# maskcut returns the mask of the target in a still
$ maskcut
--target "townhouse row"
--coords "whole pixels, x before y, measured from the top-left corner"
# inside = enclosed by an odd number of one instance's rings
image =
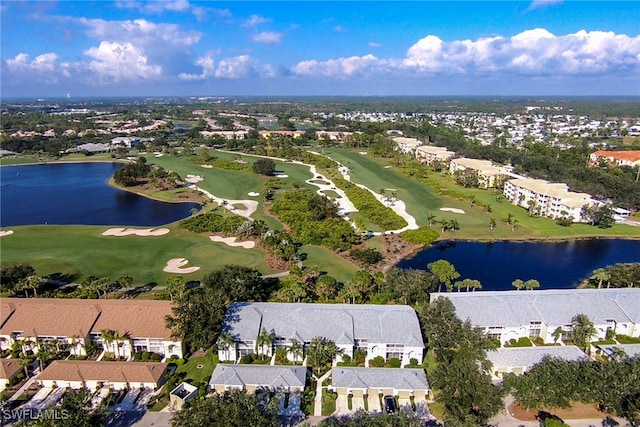
[[[166,316],[172,314],[170,301],[136,300],[107,300],[36,298],[3,298],[0,302],[0,351],[10,350],[17,345],[23,351],[37,353],[41,343],[54,342],[68,351],[72,356],[86,356],[88,346],[93,345],[120,358],[129,358],[136,352],[151,352],[160,354],[167,358],[182,358],[184,350],[182,341],[173,337],[170,330],[166,327]]]

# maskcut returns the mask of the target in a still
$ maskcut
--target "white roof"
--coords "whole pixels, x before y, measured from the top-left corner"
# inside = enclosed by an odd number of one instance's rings
[[[640,323],[640,288],[619,288],[615,289],[577,289],[518,291],[491,291],[444,293],[433,293],[430,300],[441,297],[449,298],[455,306],[457,315],[463,320],[469,319],[474,326],[483,327],[497,326],[512,327],[528,325],[533,321],[540,321],[548,325],[559,326],[571,324],[571,319],[578,314],[586,314],[594,324],[606,324],[608,319],[612,319],[619,323],[629,322]]]
[[[241,387],[248,386],[252,386],[268,388],[273,390],[297,388],[301,389],[305,387],[307,367],[281,366],[249,365],[228,365],[219,363],[216,367],[210,379],[209,384],[212,389],[217,385],[224,385]]]
[[[616,349],[622,350],[626,356],[632,358],[636,357],[640,357],[640,344],[609,344],[605,345],[599,345],[598,347],[603,350],[606,355],[611,357],[616,351]]]
[[[585,359],[588,356],[576,346],[537,346],[533,347],[500,348],[494,351],[487,352],[487,358],[495,370],[501,367],[520,367],[527,368],[540,362],[547,357],[559,358],[570,361]]]
[[[324,337],[333,341],[338,345],[355,345],[354,340],[366,340],[370,343],[402,344],[413,347],[424,347],[420,326],[414,309],[407,305],[339,304],[271,303],[233,303],[227,313],[223,327],[223,331],[231,333],[235,341],[255,341],[263,328],[268,332],[287,340],[294,339],[308,343],[315,337]]]
[[[335,367],[332,370],[332,386],[336,387],[354,389],[384,388],[398,390],[429,390],[429,386],[424,369],[380,368]]]

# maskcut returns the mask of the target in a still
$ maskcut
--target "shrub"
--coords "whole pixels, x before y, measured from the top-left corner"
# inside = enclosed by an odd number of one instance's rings
[[[355,349],[353,355],[354,353],[353,358],[357,365],[364,364],[366,357],[367,354],[365,350],[361,349]]]
[[[253,360],[250,354],[248,354],[241,357],[240,362],[242,364],[251,364]]]
[[[635,344],[640,343],[640,338],[635,338],[627,335],[621,334],[617,334],[616,336],[616,340],[621,344]]]
[[[141,360],[144,361],[148,361],[150,357],[150,353],[146,351],[142,352]]]
[[[138,352],[134,353],[134,361],[141,361],[142,359],[142,357],[143,353],[141,352]]]
[[[391,358],[389,361],[389,366],[392,368],[400,368],[401,366],[401,361],[397,358]]]
[[[287,351],[289,351],[285,348],[277,348],[275,354],[276,363],[284,364],[288,364],[289,362],[287,355]]]
[[[383,257],[379,250],[372,248],[368,248],[364,249],[354,249],[350,251],[350,255],[357,261],[365,264],[370,265],[376,264],[382,261]]]
[[[350,363],[352,359],[351,358],[349,355],[345,354],[340,358],[342,358],[342,362],[345,363]]]
[[[160,362],[163,358],[163,356],[157,353],[151,353],[149,359],[150,361],[155,362]]]
[[[402,237],[409,243],[426,245],[432,243],[439,238],[440,234],[439,232],[431,228],[427,227],[422,227],[416,230],[408,230],[402,233]]]
[[[385,361],[383,357],[381,356],[376,356],[376,357],[369,361],[370,368],[371,367],[384,367]]]
[[[417,366],[419,362],[418,359],[414,358],[411,358],[410,361],[410,365],[413,366]]]

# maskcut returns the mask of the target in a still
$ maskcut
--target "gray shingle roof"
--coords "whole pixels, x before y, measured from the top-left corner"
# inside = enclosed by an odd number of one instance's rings
[[[627,357],[640,357],[640,344],[614,344],[612,345],[599,345],[598,347],[603,350],[606,355],[610,356],[614,355],[615,349],[619,349],[623,351]]]
[[[390,388],[398,390],[428,390],[429,386],[424,369],[378,368],[333,367],[332,370],[332,386],[335,387],[355,389],[372,388]]]
[[[571,361],[587,358],[587,355],[575,346],[542,346],[538,347],[499,348],[495,351],[491,351],[487,352],[487,358],[492,364],[495,370],[499,367],[529,367],[540,362],[546,357],[550,357],[559,358]]]
[[[306,379],[307,367],[248,365],[232,365],[218,364],[215,369],[210,379],[209,384],[212,388],[216,385],[243,386],[254,386],[275,389],[304,388]]]
[[[576,314],[586,314],[594,324],[605,324],[607,319],[613,319],[619,322],[640,322],[640,288],[625,288],[623,289],[577,289],[521,291],[494,291],[443,293],[432,293],[431,300],[440,297],[449,298],[454,304],[458,316],[463,320],[469,319],[473,325],[482,327],[495,326],[513,327],[528,324],[532,321],[541,321],[549,325],[568,325]]]
[[[403,344],[409,346],[424,347],[421,331],[415,311],[410,306],[394,305],[312,304],[293,303],[234,303],[228,310],[222,330],[230,332],[236,341],[254,341],[264,327],[268,332],[287,339],[294,338],[299,341],[309,342],[315,337],[320,336],[330,339],[339,345],[354,345],[354,339],[365,339],[370,343]]]

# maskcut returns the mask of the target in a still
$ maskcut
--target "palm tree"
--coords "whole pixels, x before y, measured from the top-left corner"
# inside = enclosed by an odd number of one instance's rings
[[[552,336],[554,339],[554,344],[557,344],[558,340],[559,340],[563,333],[563,328],[559,326],[552,332]]]
[[[512,286],[516,288],[518,291],[524,288],[524,281],[520,279],[517,279],[512,282]]]
[[[265,328],[262,328],[262,330],[256,341],[256,346],[260,348],[260,353],[264,356],[265,354],[264,349],[265,345],[270,350],[273,343],[274,338],[272,334],[268,333]]]
[[[179,299],[181,298],[184,292],[185,288],[185,281],[183,277],[179,276],[171,276],[167,281],[165,287],[169,294],[172,303],[175,295]]]
[[[489,222],[490,229],[493,230],[495,228],[497,224],[495,219],[493,218],[491,218]]]
[[[604,269],[600,268],[595,270],[591,278],[598,280],[598,288],[599,290],[602,286],[603,281],[608,281],[610,280],[610,276],[608,272]]]
[[[222,332],[219,337],[219,341],[220,345],[224,348],[225,354],[225,360],[230,360],[230,351],[231,347],[235,342],[231,333],[227,332]]]
[[[436,216],[432,214],[429,214],[427,218],[427,221],[429,226],[433,226],[436,222]]]
[[[103,349],[108,352],[108,347],[109,347],[113,344],[114,340],[114,331],[106,329],[102,329],[104,330],[101,330],[101,337],[105,345],[103,345]],[[114,353],[115,355],[115,350]]]
[[[512,227],[512,232],[515,231],[517,224],[520,221],[517,219],[513,219],[511,223]]]
[[[18,362],[23,369],[24,369],[26,379],[27,378],[29,378],[29,368],[31,364],[31,360],[25,357],[22,357],[22,353],[20,358],[19,358]]]
[[[303,345],[301,343],[294,339],[292,339],[289,348],[289,352],[292,354],[294,363],[298,363],[297,362],[298,357],[303,357],[304,349]]]
[[[586,314],[578,314],[572,318],[572,327],[571,338],[575,345],[579,346],[586,352],[590,342],[591,338],[597,335],[597,331],[593,323]]]

